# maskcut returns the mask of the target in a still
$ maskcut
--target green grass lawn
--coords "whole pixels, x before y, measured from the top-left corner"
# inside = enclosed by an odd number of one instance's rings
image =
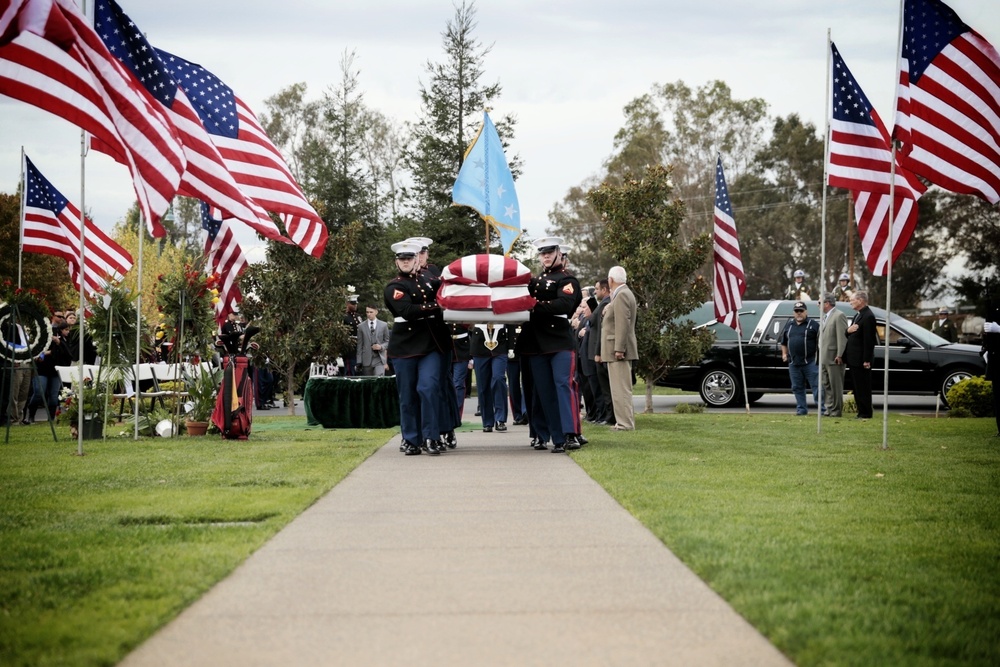
[[[592,428],[591,444],[573,455],[583,468],[778,647],[800,665],[998,665],[1000,661],[1000,447],[993,420],[890,417],[890,449],[882,451],[882,421],[824,420],[822,434],[816,434],[816,420],[780,415],[699,415],[638,416],[637,432],[620,434]]]
[[[76,441],[68,440],[68,428],[56,429],[61,441],[53,443],[48,426],[13,427],[9,444],[0,444],[0,665],[111,665],[205,592],[390,438],[392,430],[304,430],[304,418],[256,417],[249,442],[225,442],[217,436],[164,439],[84,441],[85,457],[76,456]]]
[[[798,665],[994,665],[1000,662],[1000,443],[992,437],[993,420],[892,417],[889,450],[881,450],[881,421],[825,420],[818,436],[815,419],[771,414],[638,414],[638,432],[614,433],[599,427],[587,428],[591,444],[572,455],[590,474]],[[80,458],[64,427],[56,444],[46,427],[14,428],[0,453],[0,665],[111,665],[191,603],[390,438],[393,431],[305,430],[303,417],[256,417],[251,441],[226,443],[217,437],[88,441]]]

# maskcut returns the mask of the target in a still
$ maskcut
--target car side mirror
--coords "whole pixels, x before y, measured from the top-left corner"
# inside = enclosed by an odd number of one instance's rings
[[[915,346],[909,338],[905,337],[900,337],[895,344],[908,350]]]

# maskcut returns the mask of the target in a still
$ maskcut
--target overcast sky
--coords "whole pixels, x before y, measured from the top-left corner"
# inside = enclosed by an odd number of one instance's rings
[[[828,27],[842,55],[886,123],[891,126],[898,33],[899,0],[792,0],[695,2],[672,0],[481,0],[476,3],[479,42],[493,47],[485,62],[484,83],[500,82],[504,91],[492,115],[515,114],[519,120],[511,148],[524,162],[517,185],[523,227],[536,237],[544,234],[548,212],[571,187],[598,173],[623,122],[622,107],[655,84],[682,80],[693,88],[716,79],[725,81],[739,100],[757,96],[768,102],[773,117],[796,113],[821,129],[826,121],[826,39]],[[354,50],[366,103],[400,122],[415,119],[419,111],[419,82],[427,79],[425,63],[444,61],[441,33],[455,12],[451,0],[370,0],[352,3],[318,2],[314,0],[173,0],[169,2],[118,0],[155,46],[205,66],[229,85],[259,114],[267,97],[296,82],[307,82],[312,98],[337,82],[344,50]],[[58,190],[80,204],[80,133],[73,126],[29,105],[0,96],[0,192],[16,191],[21,145]],[[133,202],[134,195],[127,169],[95,152],[86,161],[86,206],[101,227],[109,230]],[[996,46],[1000,44],[1000,3],[995,0],[950,0],[951,8]]]

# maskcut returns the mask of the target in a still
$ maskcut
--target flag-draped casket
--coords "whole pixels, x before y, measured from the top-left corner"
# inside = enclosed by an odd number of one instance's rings
[[[528,285],[532,277],[530,270],[516,259],[499,255],[479,254],[462,257],[452,262],[441,273],[442,284],[438,294],[438,302],[444,310],[444,318],[449,321],[510,323],[525,321],[537,300],[529,294]]]

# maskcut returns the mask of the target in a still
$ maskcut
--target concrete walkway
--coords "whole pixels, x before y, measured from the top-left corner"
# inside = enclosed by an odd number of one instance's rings
[[[247,560],[237,570],[126,658],[125,666],[379,665],[440,666],[461,665],[789,665],[788,660],[684,565],[567,456],[531,450],[526,427],[512,427],[508,434],[460,433],[458,448],[440,456],[402,456],[397,436]]]

